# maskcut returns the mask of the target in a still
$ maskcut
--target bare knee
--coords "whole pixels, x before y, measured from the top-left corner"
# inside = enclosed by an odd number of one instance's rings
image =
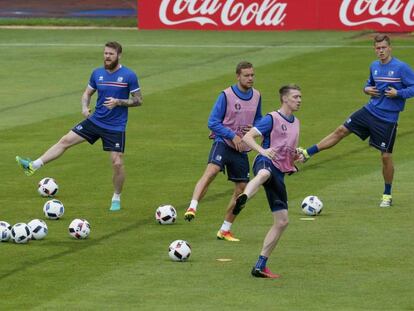
[[[281,232],[285,230],[288,227],[289,223],[288,217],[283,219],[278,219],[273,225],[276,230]]]
[[[112,166],[114,170],[118,171],[123,169],[123,160],[121,155],[117,155],[119,156],[113,156],[112,159]]]
[[[385,164],[392,164],[392,154],[388,153],[382,153],[382,162]]]
[[[274,203],[281,209],[279,209],[274,212],[273,211],[274,217],[274,225],[280,230],[285,230],[289,223],[289,219],[288,214],[286,202],[285,202],[278,200]]]
[[[123,169],[123,167],[124,167],[122,162],[114,162],[112,165],[114,170],[117,171],[119,171]]]
[[[349,130],[344,126],[343,125],[339,126],[339,127],[335,129],[334,134],[336,136],[340,139],[344,138],[345,137],[349,134]]]
[[[235,183],[235,189],[234,193],[236,197],[237,196],[241,194],[245,190],[247,183],[243,182],[237,182],[239,183]]]
[[[390,153],[383,153],[382,156],[382,164],[384,172],[384,174],[392,174],[394,170],[394,167],[392,157]],[[388,178],[386,178],[387,182],[391,182],[392,181],[392,177],[388,176]]]
[[[276,223],[276,226],[279,228],[284,229],[282,230],[286,229],[289,223],[289,219],[287,218],[281,218],[283,219],[278,219]]]
[[[220,171],[220,167],[217,166],[212,164],[209,164],[206,169],[201,179],[205,180],[209,183],[212,182]]]
[[[66,149],[70,147],[73,143],[71,138],[69,134],[67,134],[63,136],[58,142],[58,143],[62,148]]]
[[[260,169],[256,176],[256,177],[260,179],[262,183],[267,180],[270,176],[271,175],[270,171],[269,171],[266,169]]]

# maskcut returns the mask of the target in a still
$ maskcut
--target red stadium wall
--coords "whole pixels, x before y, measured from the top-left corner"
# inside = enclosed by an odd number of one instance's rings
[[[328,30],[359,30],[366,29],[387,32],[409,32],[414,31],[414,0],[138,0],[138,28],[143,29],[188,29],[211,30]]]

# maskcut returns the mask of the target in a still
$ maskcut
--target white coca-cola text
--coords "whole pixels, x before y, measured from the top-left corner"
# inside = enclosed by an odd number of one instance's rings
[[[201,25],[211,24],[216,26],[220,25],[230,26],[238,23],[243,26],[253,23],[258,26],[277,26],[281,24],[286,16],[285,11],[288,3],[281,3],[276,0],[265,0],[256,2],[252,1],[248,4],[234,0],[162,0],[159,10],[160,21],[166,25],[175,25],[187,23],[197,23]]]
[[[390,25],[400,26],[401,21],[408,26],[414,26],[414,0],[343,0],[340,9],[339,16],[342,23],[347,26],[356,26],[371,23],[378,23],[383,26]],[[403,18],[399,21],[396,16],[396,15],[402,12]]]

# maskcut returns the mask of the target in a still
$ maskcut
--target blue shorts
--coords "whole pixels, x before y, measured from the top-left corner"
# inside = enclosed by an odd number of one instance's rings
[[[227,169],[228,180],[236,182],[249,182],[249,162],[248,157],[246,153],[241,153],[225,144],[224,142],[214,142],[211,149],[209,156],[208,163],[212,163],[218,165],[223,173]]]
[[[72,129],[73,132],[87,140],[90,144],[94,144],[100,137],[102,139],[103,149],[105,151],[112,151],[119,152],[123,153],[125,148],[125,132],[115,131],[105,129],[96,125],[91,121],[89,119],[85,119],[73,128]]]
[[[388,153],[392,153],[395,141],[397,129],[397,123],[393,123],[384,121],[376,117],[372,114],[364,107],[359,110],[353,113],[343,125],[349,130],[364,140],[368,137],[370,137],[369,144],[379,150]]]
[[[285,185],[284,180],[284,174],[279,169],[275,167],[271,160],[259,154],[254,160],[253,169],[254,174],[257,175],[260,170],[264,169],[268,170],[271,174],[270,178],[263,184],[266,194],[270,209],[273,212],[285,209],[287,210],[288,208],[287,194]]]

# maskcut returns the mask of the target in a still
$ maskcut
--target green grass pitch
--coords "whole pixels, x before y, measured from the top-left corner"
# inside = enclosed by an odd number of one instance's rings
[[[370,310],[413,310],[414,268],[413,227],[414,119],[413,100],[409,100],[401,117],[394,158],[396,170],[393,193],[395,206],[390,209],[377,208],[383,188],[379,153],[353,136],[301,166],[301,172],[286,178],[289,195],[290,224],[269,261],[269,268],[283,276],[278,280],[255,279],[249,275],[272,219],[262,190],[248,204],[233,226],[234,233],[242,242],[233,244],[216,240],[215,235],[221,223],[233,186],[220,174],[200,205],[196,220],[189,224],[184,222],[183,216],[196,182],[204,170],[211,143],[208,139],[207,119],[212,106],[220,91],[235,81],[234,67],[241,60],[250,60],[256,67],[256,87],[262,92],[264,113],[279,107],[277,91],[282,84],[294,82],[302,86],[303,104],[297,115],[301,122],[301,146],[313,144],[344,121],[348,115],[368,101],[361,90],[368,76],[368,66],[375,57],[370,38],[361,33],[339,32],[222,32],[107,30],[4,30],[0,31],[1,70],[0,133],[0,170],[1,174],[0,219],[12,224],[42,217],[43,200],[36,193],[37,181],[46,176],[54,177],[61,187],[58,197],[65,205],[65,216],[57,221],[47,221],[49,233],[46,239],[23,245],[0,243],[0,310]],[[70,150],[61,158],[40,170],[32,177],[27,177],[16,167],[15,155],[37,157],[81,119],[80,98],[93,68],[101,66],[103,43],[110,40],[119,40],[124,46],[123,64],[138,72],[145,105],[130,110],[125,161],[127,178],[123,195],[123,210],[117,214],[108,211],[112,191],[109,155],[101,150],[100,142],[92,146],[85,143]],[[318,195],[326,205],[322,214],[313,221],[301,221],[300,201],[309,194]],[[193,252],[189,263],[170,262],[167,252],[168,246],[174,239],[186,239],[192,246]],[[157,206],[168,203],[175,206],[179,215],[176,225],[162,227],[155,222],[154,213]],[[66,230],[73,218],[87,218],[92,227],[90,238],[82,241],[71,239]],[[414,66],[414,43],[411,39],[394,38],[394,55]],[[218,262],[216,258],[231,258],[231,262]]]

